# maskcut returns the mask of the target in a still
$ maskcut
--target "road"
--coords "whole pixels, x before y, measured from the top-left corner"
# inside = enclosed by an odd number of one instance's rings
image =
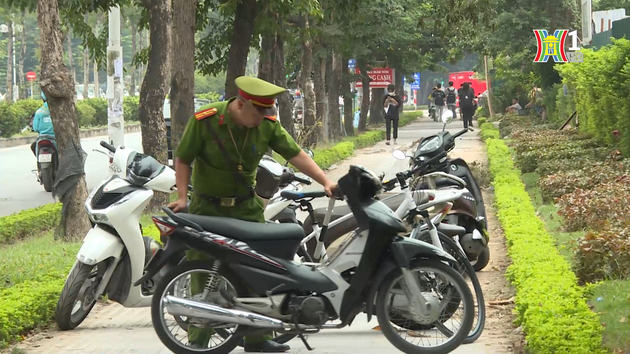
[[[51,353],[66,354],[145,353],[149,354],[170,353],[158,339],[152,327],[149,308],[128,309],[114,303],[104,305],[100,304],[79,328],[66,332],[48,331],[35,335],[17,346],[22,353],[35,354]],[[391,345],[379,331],[373,329],[377,324],[375,318],[368,324],[364,315],[358,315],[351,327],[339,330],[330,330],[309,336],[308,341],[315,350],[311,354],[361,352],[367,354],[386,354],[399,352]],[[361,150],[352,157],[327,172],[328,177],[335,181],[347,172],[349,165],[361,165],[376,173],[387,172],[390,177],[398,171],[405,170],[407,162],[395,160],[390,153],[397,148],[405,149],[422,136],[430,135],[442,129],[439,125],[425,119],[401,129],[397,147],[386,145],[382,142],[371,148]],[[486,329],[480,339],[474,343],[457,348],[452,354],[507,354],[512,352],[509,337],[504,333],[507,327],[509,332],[512,328],[510,316],[487,319]],[[452,154],[471,161],[478,157],[480,144],[476,132],[457,139],[457,145]],[[292,348],[290,353],[309,353],[299,340],[295,339],[290,342]],[[453,133],[461,129],[461,122],[457,121],[447,128]],[[498,274],[498,270],[487,269],[483,273],[495,273],[503,280],[503,273]],[[324,198],[314,206],[324,206],[326,202]],[[322,188],[315,186],[308,186],[307,190]],[[243,353],[242,348],[238,348],[233,353]],[[488,286],[489,281],[484,281],[482,286]],[[108,171],[104,167],[103,174]],[[86,146],[92,143],[84,142]]]
[[[36,168],[36,162],[29,145],[12,147],[0,149],[0,216],[5,216],[21,210],[35,207],[53,202],[52,195],[44,190],[43,186],[38,183],[36,177],[31,171]],[[92,150],[97,149],[104,150],[98,143],[106,137],[93,137],[80,140],[82,147],[88,156],[85,165],[88,186],[90,190],[98,185],[109,176],[108,167],[108,159],[103,155]],[[125,134],[125,145],[138,151],[142,151],[141,132]]]

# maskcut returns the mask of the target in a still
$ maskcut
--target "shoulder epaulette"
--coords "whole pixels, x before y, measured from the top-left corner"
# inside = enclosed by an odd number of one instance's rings
[[[211,108],[205,109],[204,110],[197,112],[196,112],[194,116],[195,116],[196,120],[201,120],[208,117],[212,116],[218,112],[217,108],[213,108],[215,107]]]
[[[265,116],[265,118],[271,120],[271,121],[276,122],[277,120],[277,116],[275,115],[273,116]]]

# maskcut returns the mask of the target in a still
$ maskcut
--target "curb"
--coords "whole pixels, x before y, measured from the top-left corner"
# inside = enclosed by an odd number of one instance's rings
[[[19,146],[24,145],[28,145],[36,141],[37,136],[30,137],[8,138],[0,138],[0,148],[5,148]],[[89,128],[80,130],[80,138],[86,138],[100,136],[104,136],[108,135],[108,127],[102,128]],[[133,133],[138,132],[142,129],[140,123],[133,123],[135,124],[124,125],[125,133]]]

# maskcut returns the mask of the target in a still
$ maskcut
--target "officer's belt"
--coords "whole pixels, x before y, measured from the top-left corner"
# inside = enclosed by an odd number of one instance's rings
[[[253,192],[247,194],[229,197],[219,197],[211,196],[199,193],[194,191],[195,194],[204,200],[212,204],[222,207],[233,207],[238,204],[250,199],[254,196]]]

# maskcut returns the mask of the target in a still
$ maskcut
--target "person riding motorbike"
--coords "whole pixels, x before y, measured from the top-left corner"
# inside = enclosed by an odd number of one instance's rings
[[[55,136],[53,125],[45,94],[41,91],[41,97],[44,102],[42,106],[38,108],[34,116],[32,125],[32,129],[40,135],[49,135],[53,137]],[[37,157],[37,153],[36,148],[38,139],[31,144],[31,149],[34,155]]]
[[[242,76],[234,80],[239,92],[235,97],[202,107],[189,120],[175,155],[175,165],[178,200],[168,206],[175,212],[186,209],[188,185],[191,175],[191,163],[195,163],[192,175],[193,193],[188,211],[193,214],[228,217],[249,221],[265,223],[263,201],[253,192],[258,164],[270,147],[302,172],[324,186],[326,192],[330,197],[337,185],[329,180],[316,163],[297,144],[277,120],[274,98],[285,91],[285,89],[257,78]],[[245,352],[284,352],[290,350],[289,346],[272,341],[272,336],[245,336]],[[214,332],[213,328],[200,328],[189,325],[188,332],[189,348],[205,349]],[[195,273],[191,277],[191,294],[198,294],[203,292],[207,276]],[[212,260],[207,256],[196,250],[187,250],[188,260]]]

